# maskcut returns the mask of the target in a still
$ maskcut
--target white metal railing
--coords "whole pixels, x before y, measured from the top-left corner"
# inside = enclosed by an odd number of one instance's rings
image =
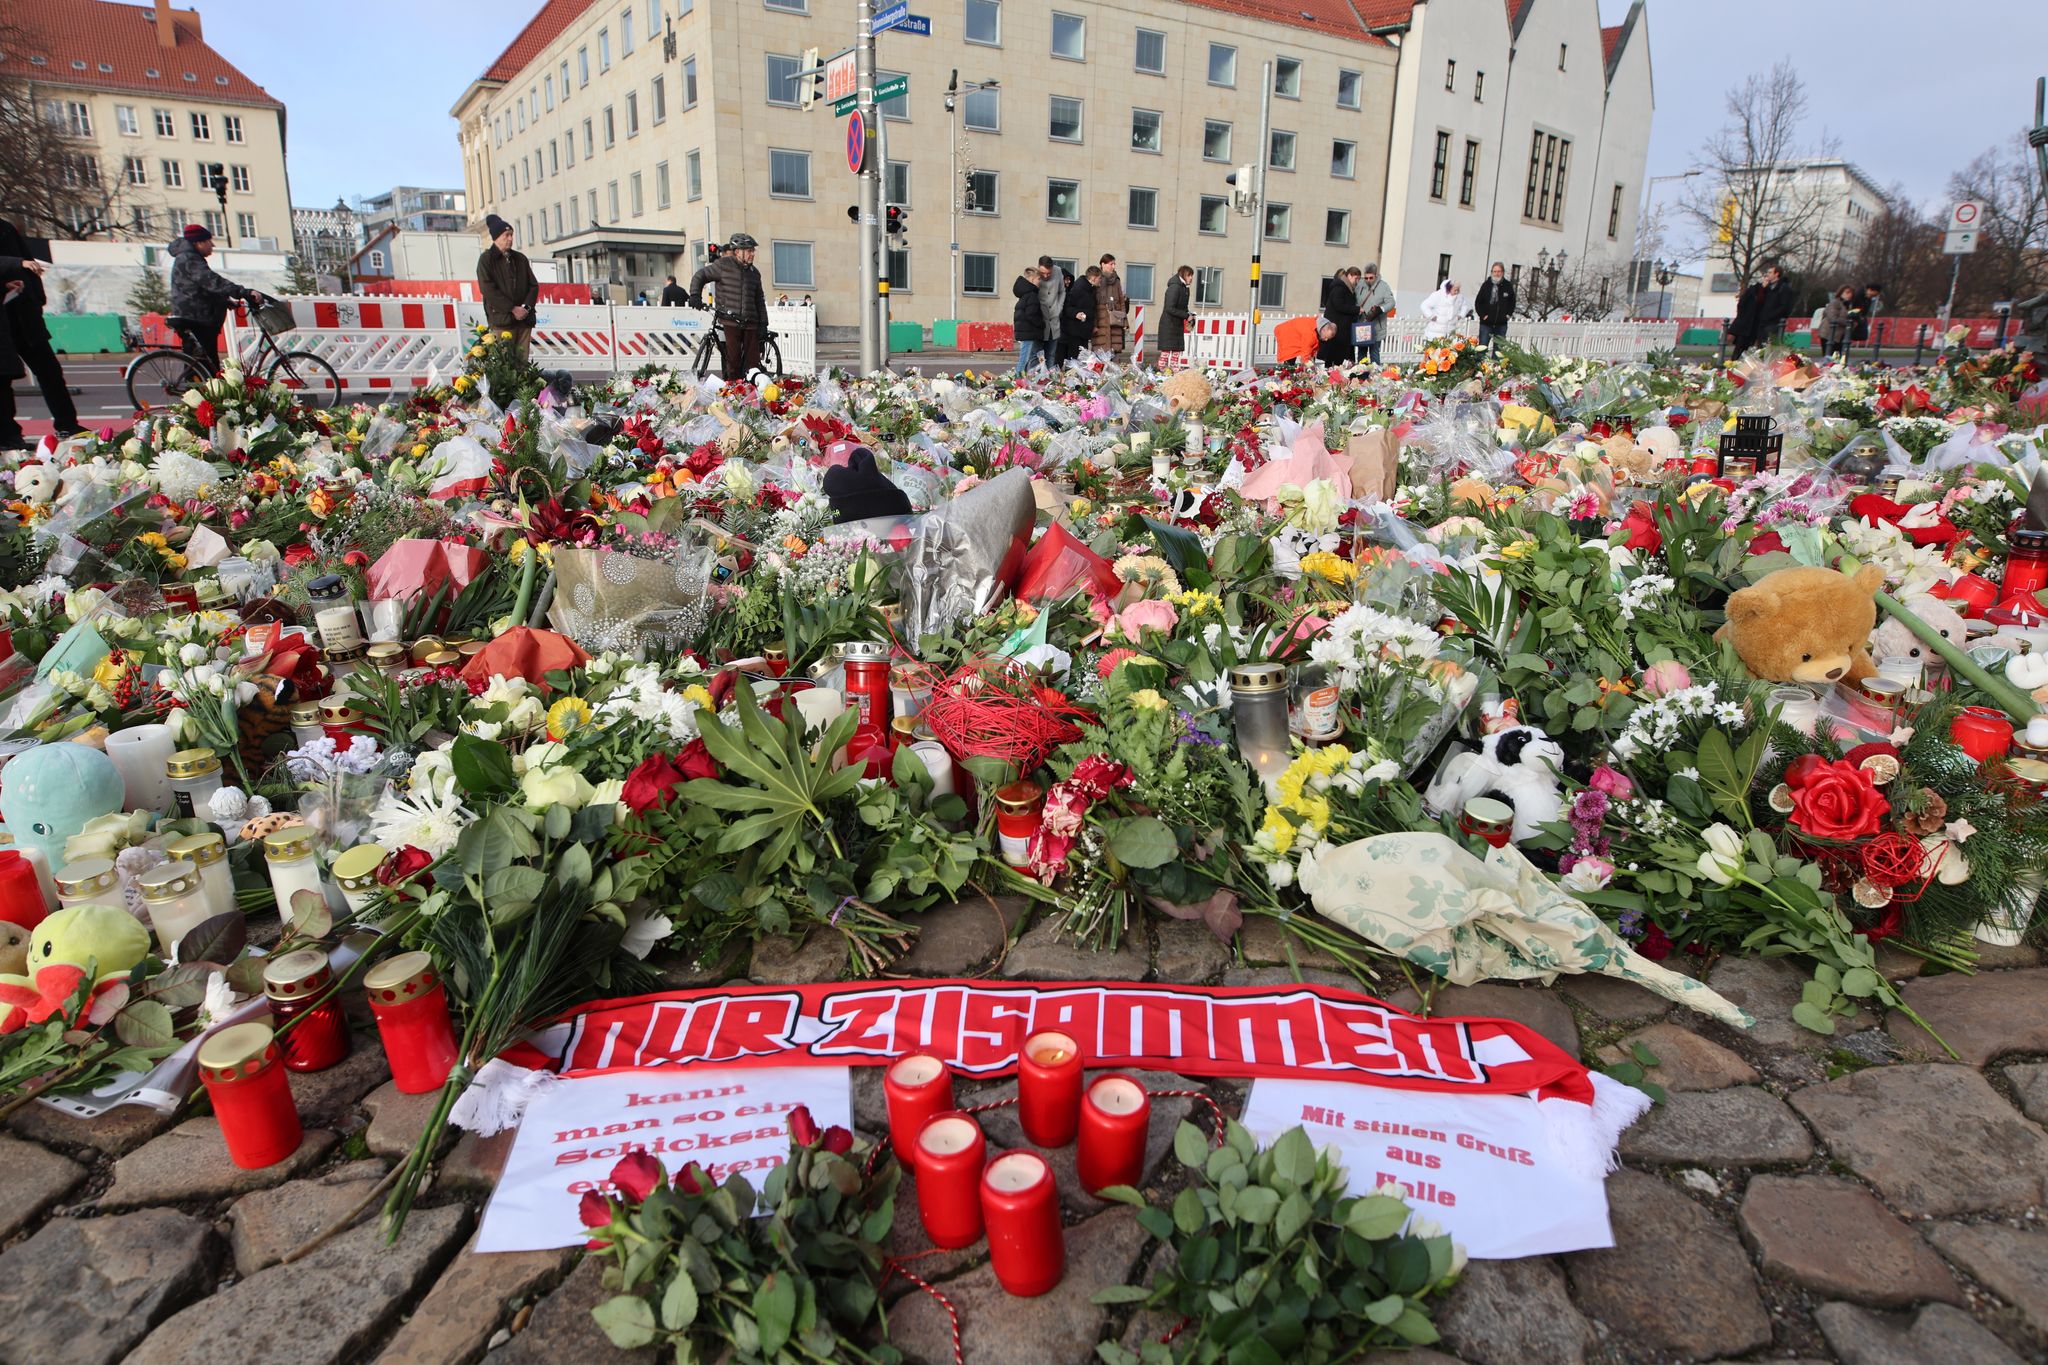
[[[1617,361],[1643,358],[1652,350],[1676,345],[1679,327],[1673,322],[1534,322],[1518,320],[1509,323],[1508,340],[1547,356],[1568,356]],[[1249,366],[1268,367],[1278,364],[1276,328],[1285,317],[1264,316],[1254,332],[1247,313],[1203,312],[1193,315],[1184,353],[1177,360],[1162,352],[1161,362],[1237,371]],[[1423,321],[1418,318],[1397,317],[1384,327],[1380,359],[1388,363],[1411,363],[1420,358],[1423,347]],[[1476,335],[1468,326],[1463,334]]]

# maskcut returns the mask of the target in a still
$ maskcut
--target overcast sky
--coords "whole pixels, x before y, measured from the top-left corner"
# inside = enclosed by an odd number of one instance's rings
[[[1942,200],[1947,175],[1998,139],[2032,122],[2034,79],[2048,73],[2048,0],[1805,0],[1648,0],[1657,101],[1650,162],[1651,175],[1681,172],[1723,118],[1727,87],[1789,55],[1805,77],[1815,114],[1810,132],[1838,135],[1843,153],[1884,187],[1896,182],[1931,206]],[[288,105],[290,166],[295,203],[314,206],[400,184],[460,185],[460,162],[450,108],[463,90],[540,6],[538,0],[355,0],[343,10],[326,7],[317,33],[286,18],[276,0],[197,0],[209,37],[233,62]],[[1598,0],[1606,22],[1619,22],[1628,0]],[[848,0],[824,0],[851,13]],[[1453,5],[1486,0],[1438,0]]]

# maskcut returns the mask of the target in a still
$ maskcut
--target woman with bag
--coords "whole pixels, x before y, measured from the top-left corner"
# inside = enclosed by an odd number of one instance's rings
[[[1322,302],[1322,319],[1334,329],[1318,348],[1318,359],[1328,367],[1352,363],[1357,357],[1356,329],[1361,317],[1355,287],[1361,273],[1357,267],[1347,267],[1330,279],[1324,287]]]
[[[1194,271],[1191,266],[1182,265],[1170,281],[1165,292],[1158,340],[1160,353],[1181,354],[1185,352],[1187,331],[1190,319],[1191,293]]]

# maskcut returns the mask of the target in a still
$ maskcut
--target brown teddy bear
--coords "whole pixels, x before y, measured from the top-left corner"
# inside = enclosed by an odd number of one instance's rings
[[[1839,681],[1856,682],[1875,673],[1865,646],[1876,621],[1875,593],[1883,586],[1884,572],[1878,565],[1864,565],[1851,576],[1829,568],[1800,566],[1777,570],[1728,597],[1726,622],[1715,638],[1731,643],[1750,673],[1763,680],[1824,685]]]

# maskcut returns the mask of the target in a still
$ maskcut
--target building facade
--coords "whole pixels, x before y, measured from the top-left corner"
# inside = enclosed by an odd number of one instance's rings
[[[358,197],[354,207],[365,233],[373,233],[388,224],[404,231],[422,233],[465,232],[470,227],[465,190],[457,189],[399,186],[377,195]]]
[[[1848,279],[1845,273],[1857,259],[1872,221],[1884,210],[1884,193],[1855,164],[1832,158],[1784,162],[1767,170],[1740,173],[1745,180],[1766,175],[1772,182],[1769,199],[1757,199],[1765,211],[1758,216],[1762,226],[1750,237],[1762,241],[1784,240],[1785,269],[1803,276],[1805,284],[1826,290],[1864,281]],[[1733,318],[1744,283],[1726,249],[1710,240],[1701,295],[1701,316]],[[1774,208],[1783,216],[1775,222],[1770,215]]]
[[[286,168],[286,108],[206,41],[199,12],[172,8],[167,0],[142,5],[111,0],[15,0],[3,13],[22,36],[21,51],[6,54],[14,77],[25,67],[33,98],[64,128],[77,162],[66,170],[82,191],[29,230],[57,237],[159,242],[191,222],[205,223],[224,243],[266,251],[292,251],[296,233]],[[0,187],[0,209],[33,217],[21,187]]]
[[[313,208],[298,206],[293,207],[294,252],[309,269],[317,273],[339,276],[345,272],[349,259],[361,244],[359,221],[354,211],[345,201],[339,201],[331,208]]]

